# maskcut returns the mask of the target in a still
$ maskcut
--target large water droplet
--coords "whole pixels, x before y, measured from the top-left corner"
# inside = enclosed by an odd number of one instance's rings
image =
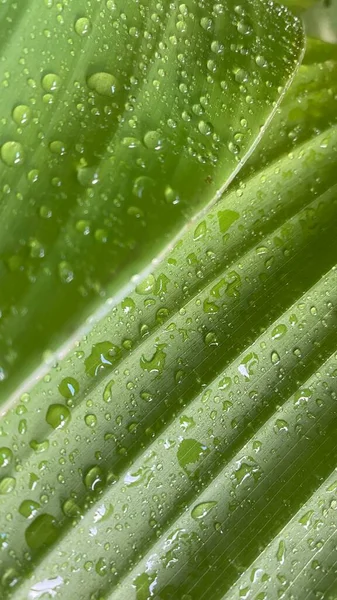
[[[24,125],[28,124],[28,123],[31,118],[32,112],[30,108],[28,106],[24,105],[19,105],[14,108],[12,115],[14,121],[19,125]]]
[[[197,520],[201,519],[208,515],[211,510],[217,505],[217,501],[209,501],[207,502],[203,502],[198,504],[192,509],[191,514],[192,518],[196,519]]]
[[[88,77],[87,81],[88,87],[100,95],[110,97],[114,95],[119,88],[119,83],[117,79],[111,74],[107,72],[97,72]]]
[[[40,550],[50,546],[57,540],[59,529],[58,531],[56,519],[51,514],[46,513],[37,517],[27,528],[25,532],[25,537],[27,545],[33,550]]]
[[[12,461],[13,457],[13,454],[10,448],[6,447],[1,447],[0,450],[0,468],[8,466]]]
[[[13,141],[9,141],[4,143],[1,147],[1,152],[0,150],[1,157],[4,163],[8,166],[12,167],[21,165],[24,161],[25,158],[23,146],[18,142]]]
[[[9,494],[15,489],[16,483],[16,479],[13,477],[5,477],[0,480],[0,495],[4,495]]]
[[[155,150],[159,150],[162,148],[163,142],[160,135],[157,131],[149,131],[145,134],[144,139],[144,143],[147,148]]]
[[[82,17],[78,19],[77,19],[74,25],[75,32],[80,36],[83,37],[87,36],[91,31],[92,27],[91,22],[87,17]]]
[[[46,417],[46,421],[52,428],[57,429],[63,428],[70,419],[70,413],[69,409],[65,406],[61,404],[53,404],[48,407]]]
[[[61,83],[61,79],[57,74],[53,73],[50,73],[45,75],[42,79],[41,83],[43,88],[46,92],[52,92],[57,91],[60,87]]]

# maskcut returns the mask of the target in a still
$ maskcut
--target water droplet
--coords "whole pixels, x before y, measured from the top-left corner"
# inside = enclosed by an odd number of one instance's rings
[[[70,413],[69,409],[65,406],[61,404],[51,404],[47,411],[46,417],[46,421],[52,428],[56,429],[60,429],[64,427],[70,419]]]
[[[74,25],[75,32],[80,36],[83,37],[87,36],[91,31],[92,27],[91,22],[87,17],[82,17],[77,19]]]
[[[180,201],[179,195],[169,186],[166,186],[164,193],[166,201],[170,204],[178,204]]]
[[[240,83],[244,83],[247,82],[249,77],[247,72],[243,69],[242,68],[238,68],[234,70],[234,75],[236,82]]]
[[[63,283],[70,283],[74,278],[74,273],[70,264],[66,261],[61,261],[58,266],[58,270],[60,279]]]
[[[99,373],[107,368],[111,368],[111,367],[118,359],[122,350],[117,346],[108,341],[104,342],[100,342],[92,346],[92,350],[89,356],[87,356],[84,362],[87,374],[93,377],[98,375]]]
[[[53,73],[49,73],[44,76],[41,83],[43,88],[46,92],[53,92],[57,91],[60,87],[61,83],[61,79],[57,74]]]
[[[199,463],[209,454],[209,449],[205,445],[194,439],[184,439],[179,445],[177,452],[177,457],[179,464],[184,470],[188,475],[193,475],[198,467]]]
[[[24,105],[19,105],[14,108],[12,115],[13,119],[17,125],[26,125],[30,121],[32,113],[31,109],[28,106]]]
[[[140,283],[136,286],[136,291],[137,293],[142,295],[146,295],[154,291],[155,284],[156,282],[155,277],[151,274],[150,274]]]
[[[200,21],[200,24],[203,29],[207,31],[211,31],[213,28],[213,22],[210,18],[206,17],[202,17]]]
[[[65,516],[69,517],[70,518],[74,518],[81,515],[81,511],[79,507],[73,498],[69,498],[63,503],[62,508],[62,510]]]
[[[85,422],[88,427],[93,428],[97,425],[97,419],[95,415],[93,414],[89,414],[85,416]]]
[[[278,324],[272,331],[271,336],[273,340],[278,339],[282,337],[286,334],[287,330],[287,327],[283,324]]]
[[[271,360],[272,364],[278,364],[280,362],[280,358],[279,354],[275,351],[274,350],[271,354]]]
[[[200,133],[206,136],[207,136],[211,134],[213,130],[213,128],[212,124],[203,120],[200,120],[198,124],[198,128]]]
[[[142,369],[148,371],[146,372],[152,373],[161,374],[164,369],[166,357],[166,354],[163,349],[166,347],[166,344],[159,344],[156,348],[156,350],[150,359],[146,359],[143,354],[140,360],[140,365]]]
[[[275,421],[275,425],[274,427],[275,433],[282,431],[288,432],[289,428],[288,422],[283,419],[278,419]]]
[[[104,484],[104,476],[101,468],[96,465],[88,470],[84,478],[84,483],[88,490],[97,492],[101,490]]]
[[[207,232],[207,226],[206,221],[202,221],[196,228],[194,232],[193,239],[195,241],[199,240],[205,237],[205,236]]]
[[[27,545],[33,550],[41,550],[44,548],[50,547],[56,540],[59,532],[56,520],[53,516],[47,513],[44,513],[36,518],[27,528],[25,532],[25,537]]]
[[[192,509],[191,514],[192,518],[196,519],[197,520],[201,519],[208,515],[213,508],[217,505],[217,501],[210,501],[206,502],[203,502],[199,504],[198,504]]]
[[[241,485],[245,481],[250,478],[252,478],[254,482],[257,482],[260,478],[262,474],[260,467],[253,457],[249,456],[244,456],[241,460],[237,462],[238,468],[234,471],[235,485]]]
[[[253,352],[251,352],[243,359],[238,368],[238,370],[245,378],[249,379],[251,375],[255,373],[259,363],[259,358],[257,354]]]
[[[49,147],[50,151],[54,154],[60,155],[64,155],[66,153],[66,149],[65,146],[62,141],[57,140],[50,142]]]
[[[60,383],[58,387],[58,389],[61,394],[64,398],[69,399],[75,396],[79,391],[80,387],[78,381],[72,377],[65,377]]]
[[[36,516],[38,511],[41,506],[40,504],[32,500],[24,500],[20,505],[19,509],[19,513],[27,519],[30,519]]]
[[[115,95],[118,90],[120,86],[118,80],[111,73],[105,72],[97,72],[88,77],[87,82],[89,88],[94,91],[98,94],[102,96],[111,97]]]
[[[13,477],[5,477],[0,480],[0,495],[5,495],[9,494],[15,489],[16,483],[16,479]]]
[[[155,131],[149,131],[145,134],[144,138],[144,142],[145,146],[149,149],[155,150],[159,150],[161,149],[163,145],[163,141],[159,133],[160,132],[153,130]]]
[[[12,462],[13,458],[13,453],[11,449],[7,447],[1,447],[0,450],[0,468],[5,467],[6,467]]]
[[[21,143],[13,141],[9,141],[4,143],[1,147],[1,152],[0,150],[1,157],[3,161],[6,165],[10,167],[17,166],[23,164],[25,157],[24,150]]]
[[[268,64],[265,58],[261,55],[257,55],[255,59],[256,64],[260,67],[262,68],[266,68],[268,65]]]

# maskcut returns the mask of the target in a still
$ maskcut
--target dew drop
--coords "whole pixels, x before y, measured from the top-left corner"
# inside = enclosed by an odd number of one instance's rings
[[[208,515],[213,508],[217,505],[217,501],[210,501],[206,502],[203,502],[199,504],[198,504],[192,509],[191,514],[192,518],[196,520],[202,519],[203,518]]]
[[[1,157],[3,161],[6,165],[10,167],[22,165],[25,159],[24,150],[21,143],[13,141],[9,141],[4,143],[1,147],[1,152],[0,150]]]
[[[145,146],[149,149],[155,150],[159,150],[162,148],[163,142],[160,135],[158,131],[152,130],[154,131],[148,131],[144,136],[144,142]]]
[[[93,414],[89,414],[85,416],[85,423],[88,427],[93,428],[95,427],[97,423],[97,419],[95,415]]]
[[[88,77],[87,82],[89,88],[94,91],[98,94],[102,96],[111,97],[117,92],[120,86],[118,80],[111,73],[105,72],[97,72]]]
[[[49,93],[57,91],[60,87],[61,83],[61,79],[57,74],[53,73],[49,73],[44,76],[41,83],[44,90]]]
[[[285,335],[287,331],[287,327],[283,324],[278,324],[272,331],[271,336],[273,340],[279,339]]]
[[[12,115],[12,117],[14,121],[17,125],[27,125],[30,120],[32,115],[32,111],[31,110],[28,106],[24,105],[19,105],[14,108]]]
[[[16,483],[16,479],[13,477],[5,477],[0,480],[0,495],[5,495],[9,494],[15,489]]]
[[[86,36],[90,33],[92,28],[91,21],[86,17],[82,17],[78,19],[77,19],[74,25],[75,32],[81,37],[85,37]]]
[[[78,393],[80,388],[79,385],[78,381],[72,377],[67,377],[62,380],[58,387],[59,391],[64,398],[69,399],[73,397]]]
[[[199,120],[198,126],[199,132],[204,135],[207,136],[211,134],[213,130],[212,124],[203,120],[201,120],[200,122]]]
[[[88,490],[93,491],[99,491],[102,487],[104,483],[104,476],[102,471],[99,466],[95,466],[90,468],[86,474],[84,478],[84,483]]]
[[[27,519],[30,519],[36,516],[38,511],[41,506],[40,504],[32,500],[28,499],[23,501],[20,505],[19,509],[19,513]]]
[[[27,545],[33,550],[39,550],[51,546],[56,540],[58,536],[58,531],[56,519],[51,514],[46,513],[37,517],[27,528],[25,532],[25,537]]]
[[[65,406],[61,404],[51,404],[47,411],[46,418],[46,422],[54,429],[60,429],[64,427],[70,418],[70,413],[69,409]]]
[[[0,468],[2,468],[6,467],[12,462],[13,458],[13,454],[11,449],[7,447],[1,447],[0,450]]]
[[[66,149],[65,146],[62,141],[57,140],[50,142],[49,147],[50,151],[54,154],[60,155],[64,155],[66,153]]]

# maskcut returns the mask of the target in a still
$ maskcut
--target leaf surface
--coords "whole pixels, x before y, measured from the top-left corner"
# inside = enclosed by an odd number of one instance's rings
[[[0,529],[3,533],[2,593],[17,600],[34,598],[44,584],[52,597],[73,600],[80,588],[88,599],[161,598],[223,599],[334,598],[335,589],[336,428],[337,246],[336,160],[337,156],[336,64],[332,59],[318,65],[307,60],[290,89],[257,157],[253,156],[234,186],[188,230],[168,256],[115,307],[108,307],[86,336],[75,343],[69,353],[9,406],[3,419],[3,469]]]

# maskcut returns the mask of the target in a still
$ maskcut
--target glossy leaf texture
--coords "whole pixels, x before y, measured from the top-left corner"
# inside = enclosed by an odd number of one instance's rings
[[[337,64],[333,59],[315,62],[322,49],[309,44],[310,51],[259,149],[226,194],[188,230],[166,258],[115,307],[107,304],[88,334],[76,342],[66,355],[10,404],[2,420],[0,503],[2,596],[19,600],[36,598],[40,595],[71,600],[81,591],[84,600],[136,600],[277,599],[335,598],[336,529],[337,339],[337,208],[336,195],[337,125]]]
[[[149,270],[151,263],[201,208],[215,201],[238,171],[256,143],[292,77],[302,52],[303,40],[301,24],[284,8],[259,0],[215,2],[188,0],[184,3],[124,0],[56,2],[52,1],[2,2],[0,18],[4,24],[0,36],[2,52],[0,109],[2,120],[0,143],[1,232],[0,249],[0,305],[2,317],[0,325],[1,373],[3,396],[42,359],[42,354],[58,347],[95,307],[112,294],[121,299],[123,289],[130,285],[130,276]]]

